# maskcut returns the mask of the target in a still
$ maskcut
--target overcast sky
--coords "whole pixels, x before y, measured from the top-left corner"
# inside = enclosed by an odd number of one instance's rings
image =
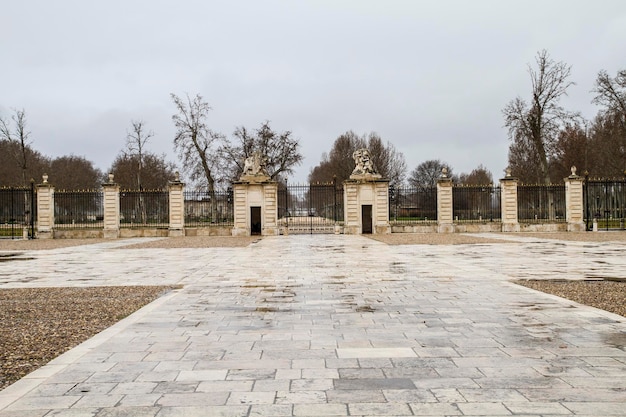
[[[509,145],[501,111],[512,98],[530,98],[529,64],[533,64],[537,52],[545,48],[553,59],[571,64],[573,85],[562,105],[590,119],[597,113],[591,94],[598,71],[605,68],[611,75],[626,67],[626,0],[425,1],[412,0],[232,0],[228,1],[92,0],[0,0],[0,115],[8,118],[14,108],[26,110],[33,148],[50,157],[73,154],[87,158],[105,172],[122,149],[132,120],[143,120],[155,135],[148,144],[148,151],[167,154],[167,159],[179,163],[173,151],[172,92],[180,96],[201,94],[212,107],[209,123],[214,130],[230,136],[237,125],[254,129],[267,119],[276,131],[290,130],[300,140],[304,161],[290,182],[303,182],[338,136],[350,129],[359,134],[375,131],[405,155],[409,171],[428,159],[439,159],[451,165],[457,175],[485,164],[497,180],[503,176]]]

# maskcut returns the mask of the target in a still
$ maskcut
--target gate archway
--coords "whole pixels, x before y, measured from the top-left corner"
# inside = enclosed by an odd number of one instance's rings
[[[279,184],[278,193],[278,219],[279,227],[283,227],[291,234],[305,234],[334,233],[336,224],[342,224],[344,214],[343,185],[335,183],[323,183],[296,185]]]

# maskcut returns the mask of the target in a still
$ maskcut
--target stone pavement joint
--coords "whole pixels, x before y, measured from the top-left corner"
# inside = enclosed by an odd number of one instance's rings
[[[516,243],[443,246],[415,245],[391,246],[359,236],[337,235],[267,237],[245,248],[120,249],[117,242],[29,253],[30,260],[3,263],[0,288],[97,285],[183,285],[0,392],[0,417],[19,416],[408,416],[623,416],[626,394],[625,318],[512,284],[512,278],[583,278],[590,275],[621,276],[626,266],[623,243],[589,243],[520,238]]]

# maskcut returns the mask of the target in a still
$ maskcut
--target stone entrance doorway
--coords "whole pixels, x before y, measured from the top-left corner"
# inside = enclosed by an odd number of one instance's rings
[[[362,234],[372,234],[373,230],[372,223],[372,205],[362,205],[361,215],[362,223]]]
[[[262,235],[262,224],[261,207],[256,206],[252,206],[250,209],[250,219],[251,223],[250,225],[251,235]]]

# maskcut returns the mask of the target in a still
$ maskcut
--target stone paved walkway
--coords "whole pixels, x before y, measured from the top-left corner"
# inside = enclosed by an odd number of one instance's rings
[[[625,243],[566,242],[519,237],[516,243],[443,246],[391,246],[359,236],[325,235],[265,238],[245,248],[169,249],[119,249],[130,240],[30,253],[32,260],[5,262],[0,266],[1,287],[183,284],[183,288],[165,296],[0,392],[0,416],[344,416],[626,416],[626,319],[509,283],[514,278],[583,278],[591,276],[626,277]]]

